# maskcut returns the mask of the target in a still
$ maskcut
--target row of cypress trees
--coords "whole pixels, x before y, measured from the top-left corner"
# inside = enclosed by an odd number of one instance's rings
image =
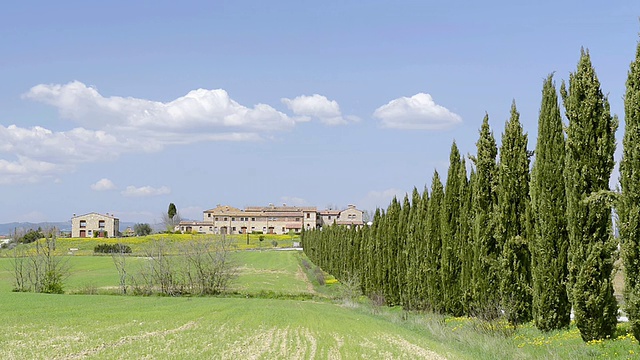
[[[480,129],[476,155],[471,157],[470,175],[455,141],[452,145],[446,185],[435,170],[430,189],[415,190],[401,201],[395,198],[386,210],[376,209],[372,225],[358,230],[335,226],[303,234],[304,251],[310,259],[340,280],[357,277],[365,294],[411,310],[428,310],[455,316],[468,315],[490,320],[504,315],[514,326],[532,320],[543,332],[569,327],[571,310],[584,341],[614,336],[618,310],[613,291],[612,278],[618,243],[622,245],[622,256],[625,272],[625,303],[634,336],[640,340],[640,43],[628,76],[625,100],[625,129],[619,193],[610,191],[609,182],[614,165],[615,135],[619,122],[610,112],[608,99],[602,92],[588,52],[582,49],[576,72],[570,74],[568,84],[562,82],[560,91],[568,124],[564,129],[556,87],[551,74],[544,80],[534,163],[530,163],[533,153],[527,150],[527,139],[514,101],[498,150],[486,114]],[[613,236],[612,209],[619,217],[620,241]]]

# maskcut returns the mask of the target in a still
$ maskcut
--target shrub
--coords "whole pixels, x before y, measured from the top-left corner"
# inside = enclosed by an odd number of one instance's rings
[[[131,253],[132,251],[130,247],[130,246],[122,244],[109,244],[103,243],[105,244],[100,244],[95,246],[94,249],[94,253],[104,253],[108,254],[119,253]]]
[[[314,271],[314,275],[320,286],[321,284],[322,286],[326,284],[325,279],[324,272],[318,267],[316,267]]]

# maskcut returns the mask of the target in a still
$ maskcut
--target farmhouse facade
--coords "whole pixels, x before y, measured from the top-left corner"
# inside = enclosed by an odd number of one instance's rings
[[[94,237],[117,237],[119,234],[119,219],[113,216],[113,214],[101,214],[93,212],[87,214],[78,216],[74,215],[71,220],[72,224],[72,229],[71,236],[75,238]]]
[[[350,204],[346,210],[328,210],[318,211],[316,207],[275,206],[271,204],[266,207],[248,207],[240,209],[226,205],[219,205],[203,212],[203,221],[182,221],[175,229],[185,233],[195,232],[209,234],[241,234],[252,233],[275,234],[286,234],[290,232],[299,233],[302,229],[307,230],[320,228],[334,224],[350,227],[363,227],[363,212]]]

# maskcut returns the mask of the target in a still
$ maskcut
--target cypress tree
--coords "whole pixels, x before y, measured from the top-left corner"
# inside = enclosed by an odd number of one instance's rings
[[[442,234],[442,266],[441,270],[443,298],[445,307],[445,312],[455,316],[461,316],[463,311],[462,300],[462,293],[460,285],[461,266],[460,251],[460,236],[461,206],[463,187],[459,174],[460,174],[462,164],[460,158],[460,153],[454,140],[451,148],[450,157],[450,162],[445,190],[444,201],[441,212],[442,220],[441,228]]]
[[[443,312],[444,308],[441,283],[441,262],[442,236],[440,214],[444,197],[444,190],[438,172],[434,170],[431,186],[431,195],[427,211],[427,222],[425,234],[426,238],[426,253],[424,270],[426,282],[426,307],[436,312]]]
[[[568,299],[566,286],[568,241],[566,218],[566,202],[564,176],[565,146],[560,110],[552,74],[544,81],[538,125],[538,134],[535,159],[531,180],[531,213],[533,225],[531,244],[533,289],[533,305],[534,321],[537,328],[543,331],[548,331],[569,327],[571,306]]]
[[[473,158],[476,168],[473,184],[473,201],[472,208],[474,216],[473,233],[474,264],[473,269],[473,302],[472,315],[487,319],[497,318],[499,311],[499,273],[498,258],[500,250],[496,243],[493,218],[497,201],[496,188],[497,178],[497,168],[496,164],[497,146],[488,122],[488,115],[485,115],[481,126],[479,139],[476,144],[477,148],[477,156]]]
[[[625,272],[625,290],[624,294],[627,313],[633,334],[636,339],[640,340],[640,43],[638,43],[635,60],[631,63],[626,84],[626,92],[624,100],[625,114],[625,129],[623,143],[623,156],[620,166],[620,182],[622,192],[618,210],[622,248],[622,256]]]
[[[412,208],[408,194],[405,194],[401,211],[398,223],[398,227],[397,242],[398,246],[395,264],[396,268],[397,298],[397,302],[404,307],[408,307],[407,296],[407,259],[408,255],[407,248],[407,243],[410,231],[412,227],[411,222],[411,216]]]
[[[473,219],[472,202],[471,179],[467,177],[466,163],[463,156],[461,160],[461,165],[459,175],[461,185],[460,219],[459,242],[459,256],[461,264],[460,282],[461,296],[464,314],[469,315],[471,311],[472,293],[472,288],[473,280],[472,276],[473,270],[473,258],[472,235]]]
[[[415,265],[416,269],[416,279],[417,289],[416,299],[418,308],[422,310],[427,307],[428,292],[427,283],[427,270],[426,270],[428,262],[427,258],[428,254],[428,224],[429,208],[431,200],[427,187],[425,185],[420,202],[420,208],[418,216],[420,217],[420,227],[417,234],[417,240],[416,261]]]
[[[383,294],[387,305],[394,306],[399,304],[399,291],[397,278],[398,268],[396,263],[399,249],[399,232],[398,232],[400,216],[402,210],[400,202],[394,197],[387,211],[384,223],[385,224],[383,236],[384,240],[383,246],[385,250],[383,253],[384,259],[384,271]]]
[[[607,338],[613,336],[616,326],[617,303],[613,295],[612,279],[614,243],[612,234],[611,207],[609,199],[609,181],[614,164],[615,139],[614,135],[617,128],[617,118],[611,116],[608,99],[602,94],[599,81],[592,65],[588,51],[581,50],[581,57],[576,72],[570,74],[568,90],[563,82],[561,90],[566,115],[569,121],[567,129],[565,173],[567,204],[567,225],[569,237],[569,260],[568,264],[569,276],[570,296],[574,311],[576,324],[584,341]]]
[[[422,221],[425,215],[423,212],[422,197],[415,186],[412,193],[410,218],[408,222],[407,237],[407,244],[405,252],[406,272],[406,289],[404,296],[403,304],[409,309],[416,309],[420,308],[420,303],[419,299],[420,295],[421,279],[419,267],[421,261],[424,261],[420,255],[424,256],[421,247],[423,226]]]
[[[519,324],[531,320],[531,305],[532,301],[530,264],[531,258],[527,241],[525,237],[527,208],[529,201],[529,159],[527,151],[527,137],[519,120],[519,115],[514,101],[511,107],[511,116],[505,127],[500,150],[498,198],[496,233],[497,247],[503,247],[503,253],[501,259],[502,270],[501,293],[503,308],[511,324]]]

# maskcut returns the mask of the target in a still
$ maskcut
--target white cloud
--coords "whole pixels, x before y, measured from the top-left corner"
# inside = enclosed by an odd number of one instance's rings
[[[74,122],[74,128],[64,131],[53,131],[41,126],[25,128],[14,125],[6,126],[0,125],[0,184],[36,182],[74,170],[77,164],[100,161],[112,161],[125,153],[140,152],[157,152],[169,145],[181,145],[199,142],[220,141],[256,141],[270,137],[272,133],[292,129],[300,119],[291,117],[265,104],[246,107],[231,99],[226,91],[221,89],[212,90],[198,89],[169,102],[161,102],[129,97],[104,97],[97,90],[77,81],[66,84],[36,85],[22,97],[54,106],[58,109],[61,116]]]
[[[239,129],[243,131],[270,131],[291,129],[295,124],[295,120],[265,104],[257,104],[252,108],[246,107],[231,99],[226,91],[222,89],[209,90],[205,89],[194,90],[183,96],[166,103],[137,98],[116,96],[104,97],[94,88],[77,81],[63,85],[55,84],[42,84],[32,87],[23,97],[51,105],[58,109],[62,117],[73,120],[87,127],[103,127],[121,129],[140,129],[184,132],[188,129],[200,132],[225,129]]]
[[[164,186],[156,188],[149,186],[136,187],[134,186],[127,186],[125,190],[120,193],[126,197],[144,197],[157,196],[164,195],[172,193],[169,187]]]
[[[373,116],[381,120],[381,127],[399,129],[436,130],[441,130],[450,128],[457,124],[462,122],[461,117],[442,106],[435,103],[430,94],[419,93],[411,97],[402,97],[391,101],[375,110]]]
[[[92,189],[96,191],[105,191],[117,189],[114,183],[111,180],[104,178],[91,185],[91,189]]]
[[[307,121],[314,117],[318,119],[323,123],[327,125],[342,125],[360,120],[354,116],[343,116],[340,110],[338,103],[334,100],[329,100],[324,96],[315,94],[310,96],[302,95],[293,99],[283,98],[280,100],[296,115],[301,116],[301,121]]]
[[[394,188],[390,188],[385,190],[379,191],[369,191],[365,197],[359,201],[358,206],[360,209],[367,210],[374,210],[377,208],[386,209],[390,204],[394,196],[400,199],[404,198],[406,192],[402,190]]]

